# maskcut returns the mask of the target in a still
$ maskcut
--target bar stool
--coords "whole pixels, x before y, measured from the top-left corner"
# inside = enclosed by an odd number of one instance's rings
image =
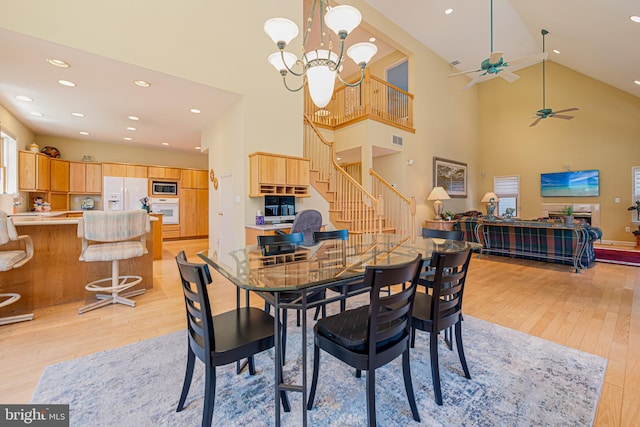
[[[142,256],[148,253],[146,246],[146,235],[150,230],[150,222],[148,213],[143,209],[127,211],[106,211],[85,212],[78,225],[78,237],[82,239],[82,252],[79,259],[86,262],[111,261],[112,265],[112,273],[111,277],[96,280],[86,284],[85,289],[90,292],[99,292],[96,296],[98,301],[80,308],[79,314],[110,304],[120,303],[134,307],[136,302],[128,298],[144,293],[144,289],[135,290],[127,292],[123,292],[141,283],[143,277],[130,275],[123,276],[119,275],[119,261]]]
[[[30,260],[33,257],[34,251],[33,243],[31,237],[27,235],[18,236],[18,235],[12,220],[7,216],[6,212],[0,210],[0,245],[4,245],[12,241],[19,241],[24,245],[24,249],[10,250],[0,251],[0,271],[6,271],[20,267]],[[33,320],[34,314],[29,314],[19,315],[0,318],[0,325],[4,325],[29,320]],[[5,307],[18,301],[22,296],[17,293],[0,293],[0,298],[7,298],[0,303],[0,308]]]

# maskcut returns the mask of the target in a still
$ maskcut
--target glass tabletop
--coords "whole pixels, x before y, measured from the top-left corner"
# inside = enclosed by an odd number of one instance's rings
[[[480,249],[481,245],[477,243],[440,239],[416,237],[415,241],[392,234],[371,234],[361,235],[351,234],[348,240],[326,240],[312,246],[299,246],[275,255],[264,255],[260,247],[251,245],[234,249],[229,253],[231,261],[223,263],[212,249],[202,251],[197,255],[237,286],[249,290],[278,292],[297,290],[347,281],[363,276],[365,268],[372,265],[386,266],[410,261],[420,254],[424,260],[429,260],[434,252],[454,253],[469,249]]]

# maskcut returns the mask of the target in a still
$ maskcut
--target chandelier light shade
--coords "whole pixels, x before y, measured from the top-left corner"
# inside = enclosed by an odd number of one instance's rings
[[[443,202],[440,200],[446,200],[451,198],[443,187],[434,187],[426,199],[430,201],[433,200],[434,202],[434,207],[435,219],[438,220],[442,219],[443,207]]]
[[[304,35],[302,59],[283,49],[298,35],[299,29],[293,21],[285,18],[273,18],[266,21],[263,28],[267,34],[276,44],[279,50],[268,57],[269,62],[281,73],[285,87],[291,91],[299,91],[307,81],[311,98],[316,106],[323,109],[329,102],[333,94],[336,77],[347,86],[357,86],[364,80],[365,68],[377,51],[377,47],[373,44],[368,42],[357,43],[347,49],[346,54],[360,67],[361,73],[360,79],[356,82],[350,83],[345,82],[340,75],[343,67],[344,44],[347,37],[360,23],[362,19],[361,13],[355,7],[347,5],[341,5],[334,7],[329,7],[329,0],[314,0],[311,9]],[[308,46],[312,23],[317,6],[319,10],[320,20],[320,26],[319,46],[315,47]],[[288,74],[303,78],[300,87],[292,88],[286,83]],[[325,26],[332,30],[338,37],[339,51],[334,52],[330,33],[325,32]]]

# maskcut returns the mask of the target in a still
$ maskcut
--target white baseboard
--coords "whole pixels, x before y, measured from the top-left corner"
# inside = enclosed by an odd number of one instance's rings
[[[604,240],[600,240],[602,241],[593,242],[600,245],[608,245],[627,246],[634,247],[635,243],[634,242],[624,241]]]

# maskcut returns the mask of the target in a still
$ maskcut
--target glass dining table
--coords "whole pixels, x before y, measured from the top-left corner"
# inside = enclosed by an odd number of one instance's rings
[[[414,239],[393,234],[350,234],[348,240],[326,240],[312,246],[294,246],[286,247],[274,254],[265,255],[258,245],[250,245],[234,249],[222,258],[213,248],[201,252],[197,255],[237,287],[237,305],[242,304],[240,290],[247,290],[246,301],[248,305],[248,292],[252,291],[274,306],[275,356],[276,365],[281,358],[282,344],[280,327],[280,309],[295,309],[305,313],[307,309],[362,293],[366,293],[369,289],[349,285],[361,283],[367,266],[385,266],[410,261],[420,253],[424,262],[428,262],[434,252],[456,253],[466,249],[477,250],[481,248],[480,243],[420,237]],[[300,384],[288,384],[281,380],[281,371],[277,365],[275,370],[275,426],[281,426],[280,399],[282,395],[284,409],[289,411],[289,403],[285,393],[289,391],[302,393],[302,425],[307,426],[307,377],[307,316],[303,315],[301,328],[302,340]],[[330,287],[341,292],[330,292],[324,299],[308,302],[308,296]],[[280,300],[282,292],[299,294],[299,298]]]

